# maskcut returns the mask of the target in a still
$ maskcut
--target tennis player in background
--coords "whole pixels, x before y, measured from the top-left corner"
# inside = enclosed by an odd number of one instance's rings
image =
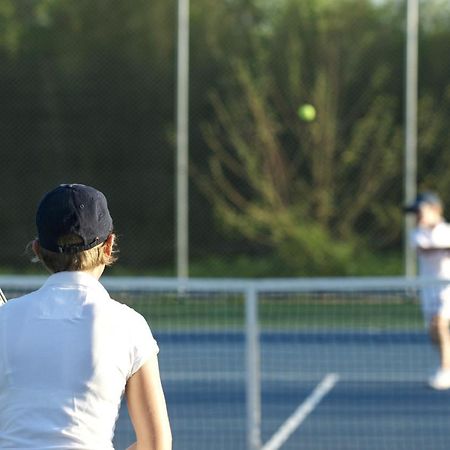
[[[38,207],[36,218],[38,237],[32,244],[35,255],[52,274],[40,289],[28,295],[11,300],[0,307],[0,448],[17,449],[113,449],[112,439],[122,397],[125,391],[130,415],[138,440],[129,449],[144,450],[171,450],[171,432],[157,359],[158,347],[144,318],[132,309],[113,300],[98,280],[106,267],[115,262],[113,224],[104,195],[93,187],[77,184],[59,186],[45,195]]]
[[[444,221],[442,203],[438,195],[432,192],[423,192],[417,196],[416,201],[405,210],[416,215],[417,226],[411,235],[411,243],[417,250],[420,276],[430,278],[448,279],[449,283],[438,286],[423,287],[421,291],[422,309],[425,320],[428,325],[431,340],[438,347],[440,358],[440,366],[434,375],[429,380],[429,385],[435,389],[450,389],[450,259],[450,225]]]

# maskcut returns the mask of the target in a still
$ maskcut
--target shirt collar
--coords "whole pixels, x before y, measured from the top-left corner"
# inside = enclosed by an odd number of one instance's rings
[[[65,271],[52,274],[46,281],[43,286],[44,287],[53,286],[57,285],[64,286],[72,285],[81,286],[102,290],[109,298],[109,295],[106,290],[100,282],[92,275],[88,273],[79,271]]]

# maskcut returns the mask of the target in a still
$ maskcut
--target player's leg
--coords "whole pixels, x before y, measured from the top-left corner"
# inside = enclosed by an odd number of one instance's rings
[[[429,381],[430,386],[436,389],[450,389],[450,320],[445,316],[439,314],[432,317],[429,330],[431,338],[438,348],[440,360],[440,368],[438,371]]]
[[[430,325],[430,335],[433,341],[437,346],[439,351],[440,357],[440,363],[441,369],[446,370],[450,370],[450,336],[449,319],[440,315],[437,315],[432,318]]]

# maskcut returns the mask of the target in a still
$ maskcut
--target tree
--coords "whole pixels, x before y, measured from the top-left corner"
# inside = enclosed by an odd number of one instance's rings
[[[173,98],[175,2],[134,0],[127,2],[91,1],[61,2],[50,0],[0,0],[0,94],[2,99],[0,111],[0,146],[2,154],[1,180],[14,195],[1,197],[0,206],[9,213],[0,220],[0,233],[9,238],[2,255],[8,265],[26,263],[21,252],[26,243],[34,235],[33,212],[40,195],[54,185],[68,180],[92,184],[110,194],[118,235],[126,231],[121,240],[122,262],[139,268],[173,260],[172,227],[166,224],[173,220],[173,153],[169,136],[173,129]]]
[[[216,89],[210,96],[217,119],[204,125],[204,136],[210,148],[209,173],[197,174],[197,179],[213,203],[219,219],[230,229],[271,248],[294,273],[311,274],[329,274],[346,273],[355,268],[350,263],[376,237],[380,248],[399,236],[392,222],[399,222],[401,194],[397,181],[401,173],[402,137],[399,123],[401,100],[394,88],[402,82],[395,79],[400,67],[396,58],[401,52],[401,32],[393,18],[366,1],[356,0],[343,2],[305,2],[289,1],[272,31],[260,38],[259,58],[249,64],[239,59],[233,61],[229,73],[235,74],[234,85],[224,92]],[[297,106],[305,102],[314,104],[318,112],[317,121],[303,124],[296,115]],[[385,196],[397,189],[389,199]]]

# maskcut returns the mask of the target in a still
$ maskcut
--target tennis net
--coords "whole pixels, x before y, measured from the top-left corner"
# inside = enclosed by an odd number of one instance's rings
[[[449,448],[450,393],[433,391],[426,386],[427,375],[437,364],[437,357],[429,342],[420,309],[420,292],[424,289],[439,291],[444,286],[442,281],[395,278],[256,280],[178,280],[172,279],[104,277],[102,282],[114,298],[133,307],[147,318],[159,344],[161,373],[171,419],[175,450],[229,449],[256,450],[296,449],[350,449]],[[0,277],[0,286],[9,298],[37,288],[44,280],[39,277],[5,277]],[[124,406],[117,423],[115,441],[116,449],[126,448],[135,438]]]

